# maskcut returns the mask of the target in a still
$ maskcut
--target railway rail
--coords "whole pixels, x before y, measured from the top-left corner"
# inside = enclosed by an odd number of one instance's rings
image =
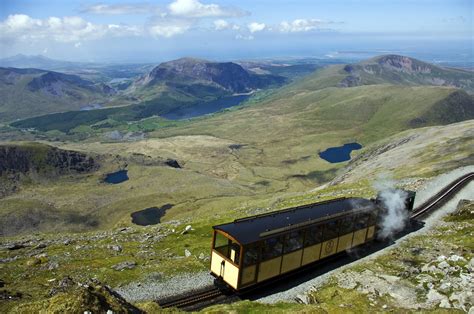
[[[216,287],[214,286],[204,288],[198,291],[191,292],[188,294],[168,298],[156,301],[161,308],[171,308],[173,307],[185,310],[198,310],[211,305],[221,303],[228,303],[241,299],[235,294],[227,294]],[[467,185],[470,181],[474,179],[474,172],[471,172],[460,177],[452,182],[413,210],[413,212],[410,218],[415,219],[425,216],[431,211],[438,208],[449,200],[461,189]]]

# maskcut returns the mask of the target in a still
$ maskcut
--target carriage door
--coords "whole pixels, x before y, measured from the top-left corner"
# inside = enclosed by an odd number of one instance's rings
[[[248,245],[243,248],[243,261],[241,281],[241,285],[244,286],[256,283],[257,279],[258,268],[259,254],[259,246],[257,242],[252,244]]]

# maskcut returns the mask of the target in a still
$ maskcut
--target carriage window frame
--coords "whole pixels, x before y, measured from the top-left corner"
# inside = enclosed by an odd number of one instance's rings
[[[374,211],[369,213],[368,212],[369,216],[367,223],[367,226],[372,226],[376,224],[377,220],[377,216],[378,216],[376,211]]]
[[[312,226],[309,228],[305,229],[304,247],[308,247],[322,242],[322,238],[323,226],[325,225],[315,225],[317,226]]]
[[[323,228],[322,239],[323,242],[332,239],[337,238],[339,234],[339,219],[335,220],[332,220],[323,224]]]
[[[360,213],[362,214],[358,214],[355,218],[354,225],[354,230],[360,230],[368,227],[369,215],[371,214],[367,213]]]
[[[239,267],[240,261],[242,251],[242,247],[240,243],[228,237],[224,234],[217,231],[215,233],[213,244],[213,250],[222,257],[233,264]],[[235,256],[234,261],[231,257],[231,247],[235,248]],[[226,239],[228,244],[224,244],[217,246],[217,242],[223,243]]]
[[[284,235],[283,248],[283,254],[285,254],[293,252],[302,249],[304,246],[304,230],[296,230],[291,232]]]
[[[340,219],[339,226],[339,235],[344,235],[350,233],[354,231],[354,217],[355,216],[351,215]]]
[[[243,251],[244,249],[243,260],[243,266],[245,267],[255,265],[259,263],[261,259],[261,244],[262,242],[258,241],[260,242],[255,242],[248,245],[244,246]],[[252,257],[250,263],[247,258],[247,254],[252,251],[256,254]]]
[[[282,256],[283,248],[283,236],[275,236],[277,237],[273,237],[263,240],[263,244],[261,250],[261,261],[264,261],[272,259],[277,257]],[[269,243],[272,242],[274,243]]]

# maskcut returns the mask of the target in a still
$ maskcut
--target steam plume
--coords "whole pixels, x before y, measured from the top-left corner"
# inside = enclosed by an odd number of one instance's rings
[[[380,224],[380,229],[378,234],[378,238],[383,239],[392,238],[394,234],[402,230],[403,230],[409,219],[409,212],[405,210],[405,201],[408,195],[404,190],[396,189],[394,181],[386,179],[382,180],[379,180],[374,183],[374,186],[379,193],[378,196],[381,201],[383,206],[386,210],[382,212]]]

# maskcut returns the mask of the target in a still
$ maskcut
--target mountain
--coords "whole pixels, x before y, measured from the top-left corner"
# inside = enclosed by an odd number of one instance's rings
[[[338,84],[342,87],[348,87],[364,85],[387,83],[400,85],[423,85],[444,86],[462,88],[468,91],[474,92],[474,73],[466,70],[450,68],[444,68],[409,57],[397,55],[383,55],[355,64],[343,66],[342,72],[345,76]]]
[[[80,63],[53,59],[40,55],[31,55],[17,54],[17,55],[5,58],[0,59],[0,66],[3,67],[28,68],[37,68],[51,70],[62,68],[73,67],[77,67],[84,64]]]
[[[224,96],[239,93],[248,93],[253,91],[271,86],[279,86],[285,83],[287,79],[281,76],[264,74],[260,75],[247,71],[241,66],[232,62],[214,62],[192,58],[183,58],[176,60],[162,63],[137,81],[134,86],[134,92],[145,96],[145,100],[156,98],[165,91],[176,94],[180,94],[182,98],[191,99],[213,99]]]
[[[7,121],[21,118],[25,118],[43,114],[73,110],[79,110],[87,106],[100,104],[106,102],[110,96],[115,94],[115,91],[107,85],[102,83],[96,84],[92,82],[81,78],[77,76],[39,69],[0,68],[0,121]]]

